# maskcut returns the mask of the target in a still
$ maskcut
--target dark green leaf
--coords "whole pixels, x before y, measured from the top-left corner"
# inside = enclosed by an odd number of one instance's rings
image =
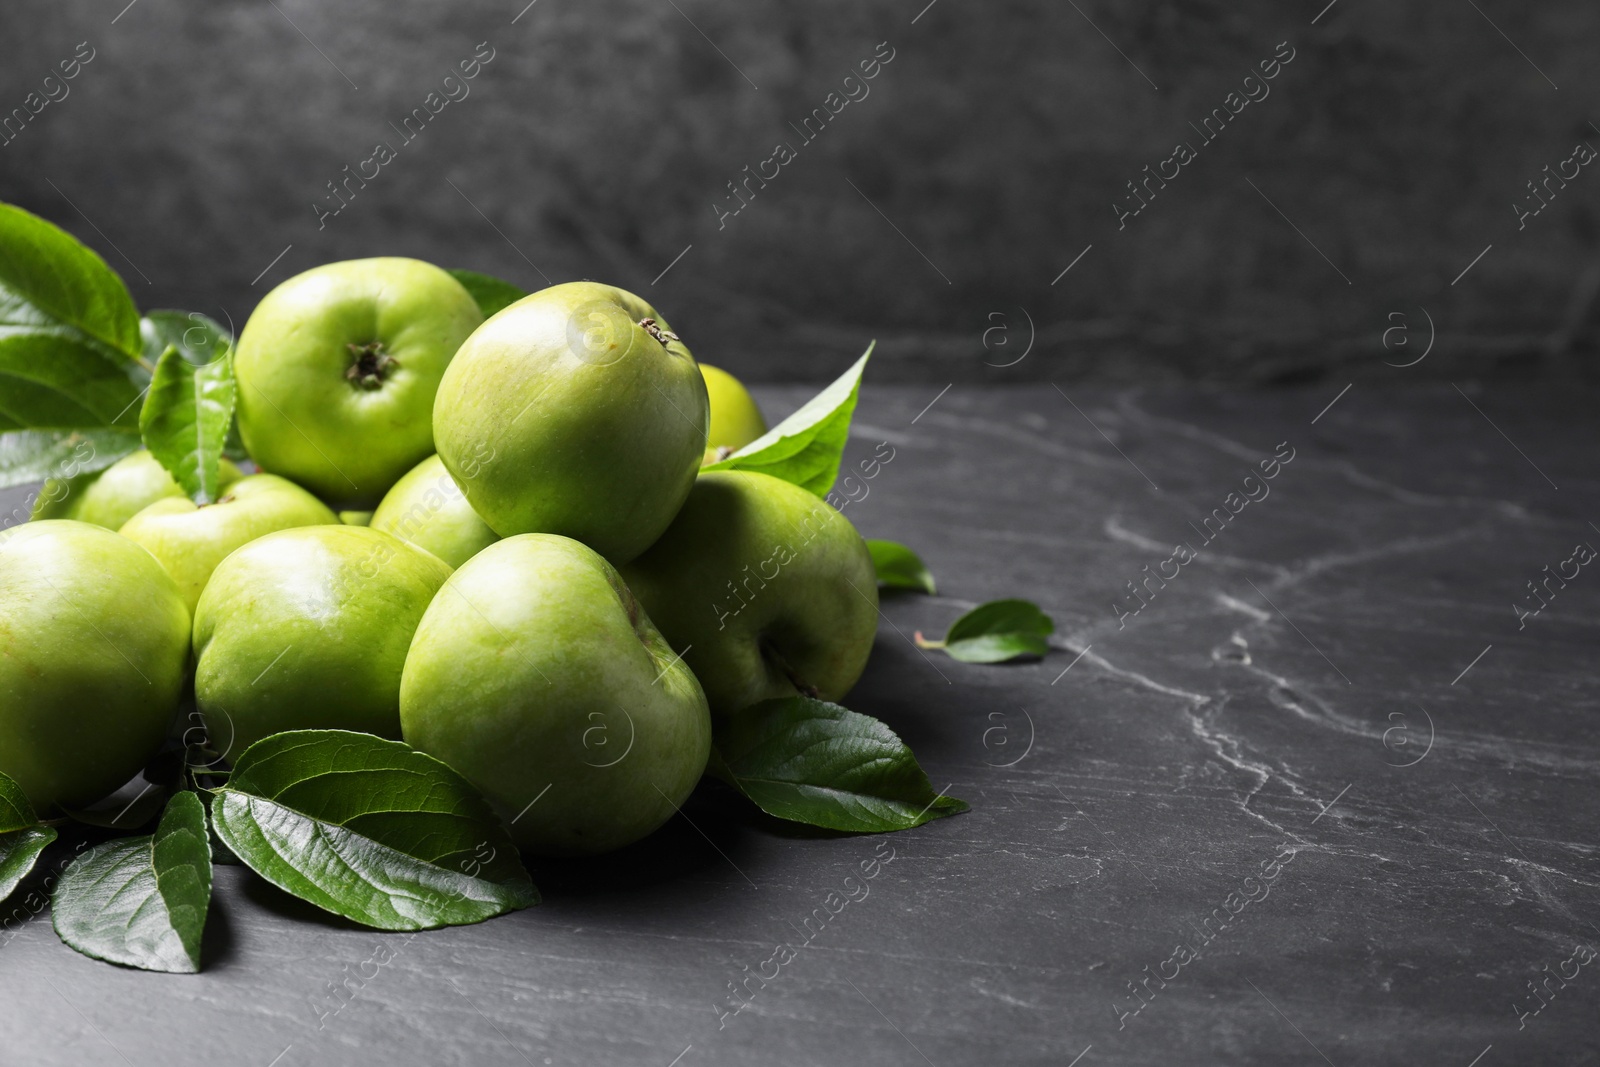
[[[145,444],[196,504],[214,503],[219,494],[220,459],[233,421],[235,386],[231,350],[225,345],[217,359],[200,367],[183,358],[176,347],[169,346],[160,358],[138,421]]]
[[[1018,598],[983,603],[962,616],[952,625],[943,642],[929,642],[918,639],[918,644],[925,648],[942,648],[951,657],[965,662],[980,663],[1002,662],[1023,656],[1043,656],[1048,648],[1048,635],[1054,631],[1053,621],[1033,603]]]
[[[485,319],[527,295],[526,291],[500,279],[473,271],[455,269],[447,272],[464,286],[478,305]]]
[[[63,230],[13,205],[0,204],[0,430],[39,428],[67,429],[109,425],[125,416],[148,379],[150,368],[140,360],[139,315],[123,282],[100,257]]]
[[[87,850],[62,873],[52,898],[52,918],[57,933],[66,944],[86,955],[139,969],[190,974],[200,969],[201,941],[211,895],[212,871],[204,805],[193,792],[180,792],[171,799],[153,835],[114,839]]]
[[[917,554],[902,544],[890,541],[868,539],[867,543],[875,569],[878,585],[890,588],[915,589],[933,596],[936,592],[934,579],[926,566]]]
[[[794,413],[763,436],[722,461],[704,466],[703,470],[751,470],[774,476],[800,486],[820,497],[826,496],[836,480],[859,390],[861,375],[874,347],[870,344],[865,353],[843,374]]]
[[[57,838],[57,831],[50,827],[38,826],[0,834],[0,900],[6,899],[33,868],[38,858],[45,848]]]
[[[175,347],[184,359],[198,366],[212,363],[234,344],[231,333],[213,319],[200,313],[171,310],[151,310],[140,322],[143,359],[153,366],[169,347]]]
[[[412,930],[476,922],[537,903],[539,898],[496,814],[465,780],[444,764],[405,745],[360,733],[327,730],[283,732],[255,743],[240,756],[228,784],[213,801],[213,820],[220,837],[247,865],[279,887],[326,910],[379,929]]]
[[[963,801],[936,793],[908,747],[882,722],[831,703],[803,697],[763,701],[718,724],[716,746],[721,771],[762,810],[781,818],[842,831],[879,832],[910,828],[940,817],[968,810]]]
[[[140,325],[144,358],[153,366],[169,346],[176,347],[185,360],[198,366],[210,364],[235,344],[229,329],[202,313],[171,310],[152,310],[142,319]],[[225,458],[236,462],[250,458],[241,443],[236,420],[231,424],[222,452]]]
[[[123,368],[102,356],[101,351],[63,328],[18,326],[0,319],[0,431],[31,428],[63,429],[134,424],[134,409],[144,384],[143,370],[133,363]],[[6,297],[0,289],[0,302]],[[6,308],[0,303],[0,316]]]
[[[56,839],[57,833],[53,828],[39,826],[35,810],[26,795],[14,780],[0,773],[0,900],[5,900],[33,867],[42,850]]]
[[[17,310],[20,305],[53,322],[68,324],[128,358],[140,353],[139,314],[121,278],[95,253],[62,229],[14,205],[0,203],[0,287],[4,287],[7,310]]]
[[[0,773],[0,834],[36,826],[39,820],[31,802],[18,784],[8,776]]]
[[[129,429],[37,430],[18,430],[0,433],[0,488],[53,479],[69,480],[98,472],[144,446],[139,435],[130,424]]]

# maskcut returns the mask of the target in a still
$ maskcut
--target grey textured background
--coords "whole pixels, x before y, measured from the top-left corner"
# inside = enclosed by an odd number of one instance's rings
[[[479,0],[469,2],[261,0],[7,0],[0,8],[0,112],[8,113],[84,40],[96,58],[0,152],[0,195],[71,228],[126,274],[141,305],[198,309],[240,324],[269,286],[326,259],[399,253],[500,274],[523,284],[597,277],[649,295],[700,356],[756,380],[817,380],[835,373],[876,336],[878,381],[1187,380],[1273,382],[1396,377],[1381,364],[1408,362],[1433,338],[1437,349],[1409,377],[1575,375],[1594,342],[1587,309],[1600,277],[1594,176],[1587,169],[1521,230],[1512,204],[1583,137],[1600,146],[1592,114],[1600,8],[1588,3],[1177,0],[1055,4],[962,0],[784,4],[761,0]],[[1123,231],[1110,205],[1147,163],[1153,165],[1286,40],[1295,60]],[[885,40],[895,59],[723,230],[713,208],[745,165],[754,166]],[[312,204],[400,123],[482,41],[495,51],[482,73],[320,231]]]

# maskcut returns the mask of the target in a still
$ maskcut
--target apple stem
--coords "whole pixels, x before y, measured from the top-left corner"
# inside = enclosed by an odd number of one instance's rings
[[[913,633],[913,641],[917,648],[929,650],[934,650],[943,649],[947,647],[946,641],[932,641],[925,639],[921,631],[918,630]]]
[[[678,335],[670,331],[661,329],[653,318],[647,317],[640,320],[638,325],[647,331],[665,347],[671,341],[677,341],[681,340]]]
[[[346,371],[346,379],[367,391],[379,388],[393,368],[399,367],[398,361],[384,352],[382,341],[374,341],[364,345],[348,344],[347,348],[356,359]]]

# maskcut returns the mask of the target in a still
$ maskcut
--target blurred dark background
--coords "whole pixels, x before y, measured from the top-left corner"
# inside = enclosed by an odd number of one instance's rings
[[[875,381],[1309,382],[1583,378],[1597,339],[1590,306],[1600,283],[1599,170],[1574,158],[1580,140],[1598,148],[1600,7],[1589,0],[1520,5],[1509,0],[1222,2],[1211,0],[776,2],[772,0],[344,0],[6,0],[0,7],[0,112],[12,116],[0,149],[0,195],[74,231],[125,276],[141,306],[201,310],[240,325],[270,286],[323,261],[394,253],[501,275],[526,287],[588,276],[646,295],[702,358],[756,381],[825,379],[878,338]],[[1119,220],[1115,206],[1183,141],[1196,153],[1137,215]],[[795,154],[735,217],[728,185],[764,164],[781,142]],[[327,186],[364,166],[369,177],[340,208]],[[1197,128],[1215,107],[1232,119],[1211,144]],[[1262,61],[1292,55],[1270,82],[1244,82]],[[893,56],[869,82],[844,82],[873,56]],[[818,107],[830,120],[811,142],[796,128]],[[45,81],[64,61],[93,53],[70,81]],[[1262,95],[1231,115],[1229,93]],[[492,54],[467,81],[457,67]],[[382,142],[394,158],[366,164]]]

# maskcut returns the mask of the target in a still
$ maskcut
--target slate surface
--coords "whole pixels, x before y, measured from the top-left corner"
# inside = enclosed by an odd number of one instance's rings
[[[865,391],[852,451],[889,441],[896,453],[846,511],[866,533],[914,544],[941,580],[941,597],[888,600],[874,661],[848,704],[886,719],[912,744],[937,785],[972,802],[972,813],[885,838],[820,839],[780,831],[702,794],[665,831],[632,851],[590,865],[533,864],[545,904],[477,927],[383,936],[320,917],[238,868],[221,868],[202,976],[149,976],[85,959],[57,943],[44,914],[0,936],[1,1063],[49,1065],[738,1064],[1468,1064],[1599,1063],[1597,905],[1595,604],[1600,582],[1584,568],[1520,626],[1513,604],[1597,532],[1594,398],[1447,389],[1403,394],[1355,389],[1318,417],[1335,392],[1241,393],[951,389],[936,385]],[[1035,598],[1057,619],[1056,650],[1036,664],[981,668],[918,652],[907,638],[917,628],[936,633],[971,603],[1014,594]],[[1121,620],[1112,604],[1184,540],[1199,551],[1140,611]],[[810,940],[738,1013],[729,1012],[729,985],[760,969],[779,942],[799,943]],[[1193,527],[1235,491],[1258,495],[1207,545]],[[1268,482],[1245,477],[1283,441],[1294,454]],[[762,391],[770,410],[794,406],[799,392]],[[854,885],[855,898],[831,916],[823,902]]]

